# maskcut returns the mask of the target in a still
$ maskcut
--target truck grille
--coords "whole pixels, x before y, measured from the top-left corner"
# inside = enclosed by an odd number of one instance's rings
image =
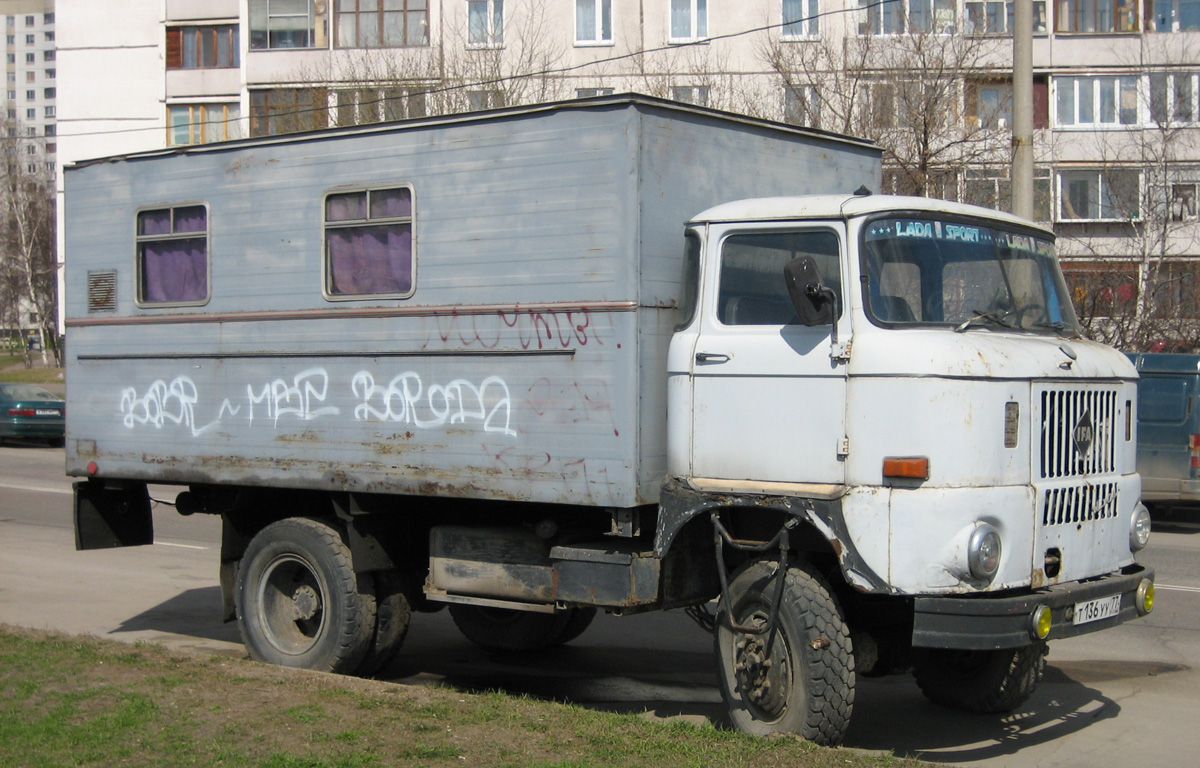
[[[1044,390],[1040,394],[1040,476],[1045,479],[1066,478],[1113,473],[1115,469],[1115,446],[1118,397],[1115,390],[1081,389],[1064,389]]]
[[[1116,517],[1118,513],[1116,482],[1054,488],[1045,490],[1043,496],[1043,502],[1042,526],[1073,525]]]

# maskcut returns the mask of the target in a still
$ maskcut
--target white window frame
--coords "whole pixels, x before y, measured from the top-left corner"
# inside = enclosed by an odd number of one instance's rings
[[[782,16],[781,39],[785,41],[808,40],[818,39],[820,35],[820,10],[821,0],[781,0],[781,10]]]
[[[1067,75],[1054,77],[1054,128],[1059,129],[1081,129],[1086,130],[1135,128],[1141,123],[1139,90],[1141,77],[1130,74],[1100,76],[1092,75]],[[1130,82],[1132,83],[1133,119],[1130,123],[1121,120],[1122,111],[1121,98]],[[1106,120],[1104,92],[1106,86],[1112,87],[1114,120]],[[1063,112],[1064,98],[1069,98],[1071,113],[1065,122]],[[1080,109],[1089,99],[1091,119],[1085,122],[1083,117],[1087,114]],[[1090,84],[1088,88],[1083,87],[1085,83]]]
[[[1181,0],[1154,0],[1153,14],[1146,22],[1146,32],[1154,32],[1167,33],[1193,31],[1200,30],[1200,13],[1196,14],[1195,18],[1188,18],[1189,26],[1181,26]],[[1200,5],[1200,0],[1193,0],[1189,1],[1185,3],[1190,6]]]
[[[615,89],[611,87],[596,87],[594,88],[577,88],[575,94],[577,98],[587,98],[609,96],[614,95]]]
[[[496,49],[504,47],[504,0],[468,0],[467,21],[467,47],[471,49]],[[482,10],[482,17],[476,15]]]
[[[819,92],[816,86],[809,84],[796,84],[792,85],[784,83],[784,102],[783,121],[791,124],[811,128],[820,128],[821,113],[820,109],[821,101]]]
[[[877,36],[927,32],[950,35],[958,33],[959,0],[901,0],[891,3],[880,3],[876,0],[858,0],[859,11],[858,34],[862,36]],[[912,6],[919,3],[927,14],[928,23],[920,26],[913,23]]]
[[[677,86],[672,86],[670,90],[672,100],[697,106],[705,107],[709,105],[710,91],[709,86],[703,85],[681,85]]]
[[[613,33],[612,0],[575,0],[574,6],[575,18],[575,46],[610,46],[614,44]],[[587,25],[590,21],[591,37],[586,36]]]
[[[709,35],[708,26],[707,0],[668,0],[667,6],[668,16],[668,43],[688,43],[707,39]],[[686,14],[686,23],[688,28],[686,34],[678,34],[675,25],[676,14]]]
[[[167,146],[186,146],[242,138],[243,134],[239,102],[198,102],[167,104]],[[177,141],[179,130],[186,130],[188,141]],[[176,122],[181,116],[187,122]]]
[[[989,36],[1012,36],[1013,26],[1015,0],[964,0],[962,17],[965,33]],[[1048,21],[1047,0],[1033,0],[1033,33],[1037,35],[1048,34]],[[981,23],[977,28],[974,19],[979,19]]]
[[[1144,86],[1148,95],[1146,121],[1147,125],[1191,126],[1200,123],[1200,71],[1167,71],[1149,73],[1146,77]],[[1161,106],[1169,109],[1169,116],[1164,120],[1155,114],[1159,107],[1155,93],[1155,81],[1161,78],[1165,79],[1166,91],[1164,95],[1165,101]],[[1180,82],[1188,84],[1181,89]]]
[[[1055,175],[1056,196],[1055,217],[1056,221],[1063,223],[1111,222],[1140,221],[1140,206],[1142,195],[1142,175],[1140,170],[1122,167],[1110,167],[1103,168],[1060,168]],[[1069,216],[1065,215],[1065,206],[1069,204],[1069,199],[1064,182],[1064,176],[1068,174],[1078,176],[1090,175],[1095,182],[1096,211],[1094,216],[1083,215]],[[1112,185],[1108,178],[1108,174],[1135,174],[1137,182],[1137,202],[1139,210],[1130,215],[1125,211],[1113,209],[1121,204],[1112,198]]]

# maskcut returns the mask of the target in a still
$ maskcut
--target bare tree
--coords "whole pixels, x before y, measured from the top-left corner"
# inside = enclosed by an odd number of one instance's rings
[[[18,327],[23,310],[34,317],[33,328],[39,336],[43,364],[49,365],[51,350],[57,352],[54,324],[57,318],[56,299],[56,272],[54,221],[54,185],[44,165],[44,154],[38,140],[26,135],[19,124],[10,120],[3,125],[3,135],[0,139],[0,160],[3,164],[3,179],[0,183],[0,246],[3,256],[0,273],[4,320]],[[26,350],[27,364],[31,358]]]
[[[764,36],[759,45],[759,57],[783,81],[787,120],[873,139],[883,147],[886,191],[937,197],[956,197],[957,181],[963,170],[985,164],[1009,163],[1012,133],[1005,116],[1011,112],[1011,88],[1003,73],[1009,68],[1003,45],[997,38],[969,33],[952,18],[909,19],[901,12],[890,20],[898,29],[884,28],[880,19],[865,10],[853,21],[822,30],[806,26]],[[983,91],[995,96],[983,99]]]

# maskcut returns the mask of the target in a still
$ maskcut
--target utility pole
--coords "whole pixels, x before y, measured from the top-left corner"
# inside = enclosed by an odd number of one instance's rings
[[[1013,53],[1013,79],[1012,83],[1013,105],[1013,156],[1011,176],[1012,202],[1012,211],[1015,215],[1032,220],[1034,216],[1033,193],[1033,132],[1032,29],[1033,25],[1032,0],[1015,0],[1014,8]]]

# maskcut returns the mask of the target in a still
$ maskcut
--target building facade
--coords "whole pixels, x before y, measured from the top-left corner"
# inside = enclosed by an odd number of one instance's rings
[[[174,0],[132,5],[118,0],[58,0],[60,92],[59,162],[169,146],[617,92],[634,91],[876,139],[887,149],[884,191],[926,194],[1003,208],[1010,207],[1012,0],[479,0]],[[1032,0],[1034,33],[1035,216],[1056,229],[1082,314],[1095,334],[1128,347],[1170,344],[1174,335],[1200,335],[1165,322],[1200,317],[1200,242],[1195,225],[1200,184],[1200,0]],[[1119,330],[1111,319],[1131,314],[1134,328]]]
[[[5,24],[6,122],[9,136],[17,135],[23,139],[20,150],[23,163],[29,173],[53,173],[55,168],[56,144],[57,92],[56,32],[53,0],[0,0],[0,12]]]

